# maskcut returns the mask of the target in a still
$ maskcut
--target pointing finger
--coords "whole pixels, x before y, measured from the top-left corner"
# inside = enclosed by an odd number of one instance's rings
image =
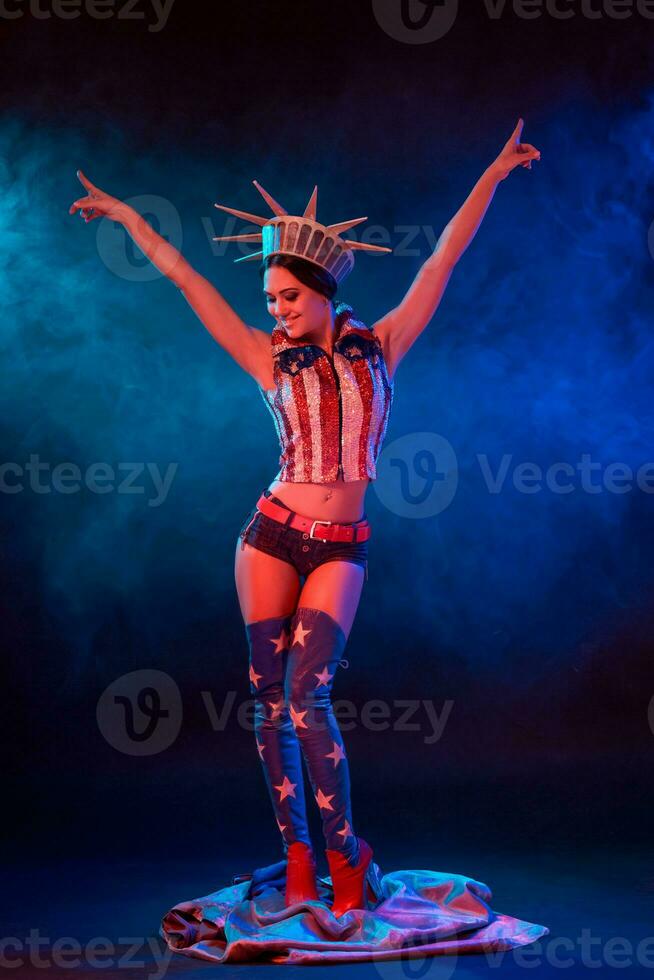
[[[524,126],[524,120],[520,117],[511,137],[513,139],[519,140],[522,130]]]
[[[99,190],[92,183],[83,173],[80,169],[77,173],[78,178],[85,187],[91,192]]]

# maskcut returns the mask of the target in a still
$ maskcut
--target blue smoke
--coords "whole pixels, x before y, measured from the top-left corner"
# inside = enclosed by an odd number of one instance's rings
[[[115,477],[111,491],[39,492],[32,487],[3,495],[9,552],[32,581],[53,623],[75,653],[61,686],[84,677],[100,637],[119,613],[123,628],[113,653],[116,669],[131,662],[120,642],[131,634],[142,664],[180,656],[173,648],[202,618],[215,618],[218,651],[238,608],[232,575],[237,531],[278,467],[274,430],[254,383],[215,343],[170,281],[148,277],[148,265],[119,230],[68,215],[68,205],[84,192],[74,174],[79,166],[100,187],[124,200],[140,194],[164,200],[163,211],[152,205],[152,223],[179,220],[181,250],[249,323],[270,330],[255,264],[232,265],[236,247],[212,244],[210,236],[244,230],[212,207],[214,201],[265,214],[249,179],[255,177],[290,209],[304,207],[315,181],[319,184],[318,219],[330,223],[369,213],[397,245],[400,225],[427,225],[413,237],[419,255],[357,256],[357,269],[338,293],[370,324],[398,302],[442,229],[491,158],[452,141],[448,159],[443,159],[441,134],[434,135],[413,187],[396,183],[382,165],[373,167],[365,184],[328,163],[309,128],[302,166],[290,174],[281,157],[267,155],[264,172],[253,172],[250,161],[157,146],[133,156],[125,133],[32,125],[18,115],[4,119],[0,133],[1,228],[0,273],[4,300],[2,422],[2,459],[23,468],[34,454],[49,467],[42,484],[52,486],[53,467],[68,461],[84,475],[95,462],[110,467]],[[607,635],[623,607],[650,603],[654,560],[644,541],[654,498],[633,482],[629,492],[586,492],[576,472],[571,493],[523,492],[513,482],[514,466],[531,461],[545,473],[553,463],[578,464],[584,453],[601,466],[596,484],[612,462],[638,469],[654,459],[651,196],[648,181],[654,150],[652,100],[642,108],[592,114],[577,102],[523,134],[543,152],[532,172],[520,169],[499,186],[486,220],[454,272],[439,311],[399,367],[386,446],[408,433],[431,431],[447,438],[457,456],[458,486],[450,506],[421,520],[399,517],[370,490],[365,508],[372,521],[371,570],[351,642],[377,662],[438,663],[452,654],[478,672],[504,670],[517,686],[545,676],[584,643]],[[497,473],[503,458],[510,457],[505,483],[497,494],[489,491],[483,472]],[[173,474],[164,498],[155,483]],[[131,488],[115,489],[132,474]]]

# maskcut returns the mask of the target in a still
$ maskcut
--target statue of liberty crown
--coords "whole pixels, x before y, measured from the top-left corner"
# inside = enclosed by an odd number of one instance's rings
[[[365,221],[368,217],[361,217],[326,226],[316,221],[317,190],[316,185],[302,215],[291,215],[254,180],[254,185],[269,205],[276,217],[269,219],[217,204],[217,208],[261,226],[263,231],[250,234],[231,235],[214,237],[213,241],[240,241],[263,242],[261,250],[234,260],[236,262],[250,261],[276,254],[292,255],[317,264],[329,272],[338,283],[347,277],[354,267],[354,249],[379,252],[393,252],[390,248],[340,238],[340,234]]]

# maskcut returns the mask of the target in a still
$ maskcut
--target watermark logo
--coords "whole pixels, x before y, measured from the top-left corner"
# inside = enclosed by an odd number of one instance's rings
[[[458,13],[458,0],[372,0],[373,10],[376,21],[385,33],[395,40],[410,44],[423,44],[432,43],[446,35],[454,24]]]
[[[456,949],[447,950],[447,955],[436,955],[423,952],[421,948],[427,947],[431,944],[446,943],[450,937],[445,936],[442,924],[441,927],[431,930],[420,928],[415,935],[403,938],[401,944],[397,949],[398,954],[393,959],[373,961],[377,972],[385,980],[447,980],[454,976],[463,980],[477,976],[476,971],[469,971],[461,966]]]
[[[377,465],[377,479],[373,484],[378,497],[387,509],[401,517],[413,519],[428,518],[436,515],[448,507],[455,495],[458,483],[458,466],[455,451],[447,439],[435,432],[418,432],[408,434],[393,441],[381,452]]]
[[[622,969],[636,966],[642,970],[654,967],[654,937],[646,936],[636,944],[622,935],[605,938],[594,934],[590,928],[583,927],[577,937],[558,935],[540,938],[528,943],[528,936],[524,931],[520,937],[522,944],[510,949],[492,949],[497,942],[496,936],[478,954],[485,959],[485,967],[492,972],[503,966],[521,969],[527,972],[543,967],[568,971],[572,968],[591,970],[603,967]],[[443,929],[421,932],[417,938],[411,937],[402,943],[399,961],[375,961],[376,970],[384,977],[411,980],[443,980],[452,975],[465,978],[479,976],[481,959],[468,971],[454,948],[445,955],[421,954],[420,947],[430,944],[443,945],[450,940],[454,945],[457,936],[443,934]]]
[[[159,32],[165,27],[171,12],[174,0],[0,0],[0,19],[15,20],[29,15],[36,20],[48,20],[52,18],[63,20],[75,20],[83,14],[94,20],[115,19],[142,22],[148,20],[148,32],[155,33]]]
[[[81,969],[88,974],[96,971],[103,976],[117,976],[116,971],[127,971],[124,976],[136,976],[136,971],[148,980],[163,980],[174,952],[157,937],[119,937],[115,941],[105,936],[95,936],[84,941],[72,936],[51,937],[42,934],[38,928],[32,928],[27,936],[0,936],[0,969],[9,971],[22,967],[19,975],[27,975],[28,970],[35,976],[54,967],[58,976],[63,976],[59,971],[68,970],[72,973]],[[107,969],[112,969],[111,975],[106,973]]]
[[[129,462],[119,463],[116,468],[105,462],[93,462],[83,470],[75,463],[69,461],[59,462],[52,467],[49,462],[42,461],[39,454],[30,454],[28,462],[7,461],[0,463],[0,493],[12,495],[28,490],[39,495],[59,494],[68,495],[79,493],[83,488],[92,493],[102,495],[110,493],[144,495],[147,489],[138,483],[147,468],[147,480],[153,484],[155,493],[147,501],[149,507],[157,507],[165,502],[178,468],[178,463],[169,463],[163,475],[156,463]]]
[[[122,279],[134,282],[149,282],[165,276],[142,251],[135,243],[122,223],[105,217],[98,222],[97,241],[97,249],[103,263],[113,274]],[[149,226],[162,238],[177,250],[181,252],[183,240],[182,222],[179,213],[171,201],[163,197],[149,194],[127,198],[123,203],[129,206],[139,214],[139,219]]]
[[[476,458],[487,489],[491,494],[499,494],[505,485],[510,472],[510,482],[516,491],[525,494],[536,494],[546,489],[555,494],[566,495],[575,492],[579,487],[583,492],[594,495],[606,492],[618,495],[630,492],[635,484],[643,493],[654,493],[654,462],[644,462],[636,472],[626,463],[614,461],[604,467],[588,453],[582,453],[575,465],[564,461],[556,461],[544,469],[536,463],[528,461],[513,463],[513,454],[504,453],[495,466],[486,454],[477,454]]]
[[[392,258],[413,258],[432,255],[436,249],[442,232],[431,224],[410,224],[396,224],[391,227],[380,224],[370,224],[361,230],[355,229],[347,233],[349,240],[367,244],[392,248]],[[241,220],[230,217],[218,226],[212,216],[202,216],[201,223],[210,248],[214,257],[221,257],[235,252],[242,256],[254,255],[260,248],[260,243],[214,241],[215,235],[249,234],[261,232],[260,226],[249,224],[243,225]],[[389,258],[387,254],[371,253],[371,258]]]
[[[105,740],[119,752],[133,756],[143,756],[161,753],[172,745],[180,733],[183,716],[182,698],[177,684],[166,672],[150,669],[141,669],[121,676],[112,682],[101,695],[96,708],[97,724]],[[430,699],[405,698],[389,702],[382,699],[366,700],[360,707],[350,699],[335,699],[332,704],[333,716],[342,734],[358,727],[370,732],[410,733],[420,735],[424,744],[432,747],[442,739],[454,705],[453,699],[445,699],[440,707]],[[243,731],[258,732],[262,724],[269,724],[271,711],[276,722],[289,714],[289,703],[283,700],[281,704],[265,698],[251,698],[237,702],[237,691],[225,690],[220,701],[211,691],[202,690],[201,698],[211,730],[215,732],[224,732],[233,718]],[[322,709],[314,709],[308,703],[302,712],[303,724],[318,732],[330,724]],[[304,708],[304,704],[293,702],[293,710]]]
[[[379,458],[374,488],[382,504],[394,514],[411,519],[429,518],[445,510],[454,499],[459,481],[459,467],[455,451],[447,439],[434,432],[415,432],[398,438],[385,447]],[[531,495],[547,492],[557,495],[568,495],[579,491],[591,495],[606,493],[621,495],[637,490],[647,494],[654,494],[654,462],[645,461],[636,469],[622,461],[612,461],[605,465],[587,453],[582,453],[576,462],[556,461],[545,467],[531,461],[516,459],[512,453],[503,453],[497,457],[477,452],[474,470],[466,471],[478,478],[487,493],[497,495],[510,489],[522,494]]]
[[[521,20],[536,20],[545,16],[553,20],[566,21],[576,17],[592,21],[601,19],[626,20],[636,15],[646,20],[654,20],[654,0],[510,0],[483,0],[481,7],[490,21],[497,21],[509,13]],[[445,36],[454,25],[458,12],[458,0],[372,0],[373,14],[379,26],[389,37],[402,43],[413,44],[426,44],[435,42]]]
[[[135,756],[148,756],[160,753],[173,744],[179,734],[183,715],[182,698],[176,682],[165,672],[152,669],[142,669],[120,676],[108,686],[99,699],[96,710],[97,724],[102,735],[112,747],[125,754]]]

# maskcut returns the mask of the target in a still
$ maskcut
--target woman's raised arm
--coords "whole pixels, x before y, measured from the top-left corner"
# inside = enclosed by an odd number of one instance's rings
[[[229,353],[244,370],[265,386],[272,369],[270,337],[266,332],[247,325],[209,281],[195,271],[179,251],[155,231],[141,215],[128,205],[100,190],[79,170],[78,176],[89,194],[74,201],[69,210],[72,215],[78,209],[86,223],[100,217],[108,217],[121,223],[151,263],[178,287],[205,327],[219,344]]]
[[[382,342],[390,375],[432,318],[440,302],[454,267],[476,233],[492,199],[497,185],[519,164],[531,170],[531,160],[540,160],[540,153],[533,145],[519,142],[524,122],[521,118],[513,133],[494,162],[485,170],[462,205],[444,229],[433,252],[422,265],[411,286],[400,304],[374,324],[374,330]]]

